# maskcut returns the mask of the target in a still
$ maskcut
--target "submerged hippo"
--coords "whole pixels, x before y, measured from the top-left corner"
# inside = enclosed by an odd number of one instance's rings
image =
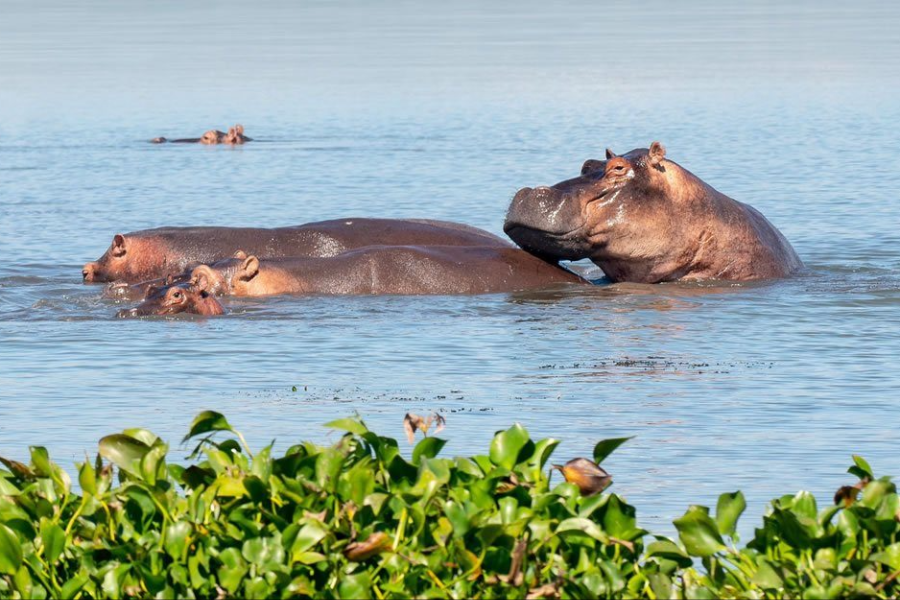
[[[218,130],[210,130],[205,133],[199,138],[190,138],[170,140],[164,137],[152,138],[151,143],[159,144],[168,142],[171,143],[197,143],[207,145],[216,145],[220,144],[229,145],[239,145],[253,140],[244,135],[244,129],[242,125],[238,124],[228,129],[230,130],[226,133]]]
[[[169,289],[190,288],[196,299],[189,302],[182,294],[177,298],[154,288],[143,303],[134,309],[120,311],[119,316],[136,316],[179,312],[176,307],[184,307],[182,312],[205,314],[202,310],[216,310],[213,305],[197,294],[243,296],[264,296],[284,294],[313,295],[428,295],[485,294],[532,290],[560,284],[590,284],[586,280],[558,266],[550,264],[516,248],[447,246],[375,246],[352,250],[334,257],[280,258],[264,259],[238,252],[237,257],[195,267],[189,284],[176,284]]]
[[[226,312],[220,302],[208,292],[195,286],[185,283],[179,283],[166,286],[156,287],[151,287],[143,304],[136,308],[118,311],[117,316],[122,317],[132,316],[165,315],[179,314],[183,313],[210,316],[222,315]]]
[[[589,258],[612,280],[645,283],[699,279],[742,280],[781,278],[799,270],[803,264],[785,237],[756,209],[723,195],[677,164],[665,158],[665,148],[655,141],[649,149],[635,149],[619,157],[608,149],[606,161],[590,160],[584,164],[581,176],[549,187],[524,188],[516,194],[509,209],[504,228],[509,237],[524,249],[551,260],[573,260]]]
[[[209,227],[162,228],[115,235],[109,249],[96,261],[85,264],[82,272],[84,282],[117,282],[134,283],[179,275],[199,264],[206,264],[233,256],[238,249],[265,258],[292,256],[333,256],[354,248],[375,245],[465,246],[513,247],[507,241],[480,229],[452,222],[418,220],[373,219],[341,219],[273,229]]]

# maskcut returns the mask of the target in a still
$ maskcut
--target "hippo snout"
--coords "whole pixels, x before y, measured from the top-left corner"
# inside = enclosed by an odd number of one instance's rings
[[[141,310],[140,312],[138,308],[133,308],[129,309],[123,309],[119,310],[116,314],[117,318],[134,318],[142,316]]]
[[[97,264],[93,262],[88,262],[90,263],[85,264],[82,271],[83,279],[83,283],[91,283],[97,281],[97,270],[98,272]]]
[[[504,225],[504,231],[517,245],[530,252],[539,256],[552,256],[557,259],[576,260],[585,256],[585,250],[572,234],[583,227],[584,221],[577,197],[554,188],[542,186],[534,188],[522,188],[515,195],[510,205]]]

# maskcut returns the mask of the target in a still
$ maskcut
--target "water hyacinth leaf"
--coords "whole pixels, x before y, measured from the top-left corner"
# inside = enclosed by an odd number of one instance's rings
[[[371,582],[370,575],[366,572],[344,576],[338,585],[338,597],[344,599],[355,599],[366,600],[371,598]]]
[[[650,543],[647,547],[646,552],[647,556],[656,556],[676,562],[680,568],[685,568],[690,567],[693,562],[686,552],[672,540],[666,539],[661,539]]]
[[[357,418],[345,418],[332,421],[325,424],[324,427],[345,431],[357,435],[361,436],[369,432],[369,431],[362,420]]]
[[[886,547],[883,551],[870,555],[870,560],[884,564],[888,566],[893,570],[900,570],[900,543],[895,543]]]
[[[96,477],[96,473],[90,462],[86,460],[84,463],[77,464],[79,484],[82,490],[88,494],[96,496],[98,491]]]
[[[99,443],[99,454],[109,460],[123,470],[134,476],[140,476],[140,460],[152,449],[148,445],[134,438],[121,434],[115,434],[103,437]]]
[[[557,534],[569,532],[579,532],[604,543],[608,543],[608,537],[595,522],[585,518],[573,517],[562,521],[556,529]]]
[[[50,564],[54,564],[64,550],[66,542],[66,537],[63,530],[60,526],[45,518],[42,518],[40,526],[40,534],[43,546],[44,559]]]
[[[335,448],[327,448],[316,457],[315,464],[315,475],[317,484],[322,487],[330,491],[333,490],[339,473],[343,465],[345,458],[341,452]]]
[[[519,461],[519,454],[526,446],[530,440],[528,433],[521,425],[517,423],[507,430],[499,432],[495,435],[491,443],[489,455],[492,463],[503,468],[511,470]]]
[[[141,428],[131,428],[125,429],[122,433],[139,441],[140,441],[149,446],[154,446],[159,440],[158,436],[157,436],[148,430]]]
[[[742,491],[737,491],[732,493],[724,493],[719,496],[716,508],[716,522],[721,535],[735,536],[736,527],[738,520],[746,508],[746,501]]]
[[[867,479],[871,480],[876,479],[868,462],[862,457],[858,455],[853,455],[852,458],[855,464],[849,468],[847,472],[857,476],[861,479]]]
[[[629,440],[634,438],[632,437],[617,438],[613,438],[600,441],[595,446],[593,452],[593,458],[597,465],[601,463],[620,446]]]
[[[60,591],[60,598],[74,598],[90,580],[90,573],[85,569],[83,569],[74,576],[63,584]]]
[[[211,432],[220,431],[226,431],[233,432],[234,430],[222,413],[207,410],[200,413],[194,418],[188,433],[182,440],[183,443],[196,436]]]
[[[535,443],[534,451],[529,461],[529,466],[538,471],[542,470],[556,448],[560,443],[560,441],[552,438],[545,438]]]
[[[757,569],[751,580],[752,583],[764,589],[770,589],[775,590],[783,587],[784,582],[781,576],[766,559],[761,558],[758,562]]]
[[[886,477],[878,480],[872,481],[866,485],[862,492],[860,499],[860,503],[869,508],[876,509],[886,495],[894,492],[895,488],[894,484],[890,482]]]
[[[144,455],[140,461],[140,472],[146,482],[151,485],[155,485],[158,477],[165,477],[165,457],[169,447],[165,444],[158,444],[151,447],[149,451]]]
[[[17,536],[11,529],[0,522],[0,574],[13,575],[16,573],[23,563],[23,555],[21,545]]]
[[[423,458],[433,458],[437,456],[446,443],[446,440],[435,437],[427,437],[418,442],[415,447],[412,454],[412,464],[418,465],[422,457]]]
[[[603,521],[604,529],[609,535],[619,538],[627,538],[629,533],[635,529],[636,525],[636,513],[635,508],[622,501],[616,494],[611,494],[603,516]]]
[[[299,554],[310,550],[323,539],[327,536],[328,532],[318,521],[311,521],[300,529],[292,545],[291,549],[293,560],[297,560]]]
[[[241,585],[242,580],[248,569],[246,564],[237,548],[231,547],[226,549],[219,554],[219,559],[222,563],[217,572],[219,584],[232,594],[236,594]]]
[[[34,468],[35,474],[41,477],[51,477],[53,474],[53,469],[47,449],[42,446],[31,446],[30,451],[32,464]]]
[[[186,521],[179,521],[167,527],[165,535],[165,550],[174,560],[180,560],[184,555],[185,550],[187,546],[187,539],[192,531],[192,527],[190,523]]]
[[[791,505],[791,509],[794,513],[812,520],[817,520],[818,511],[815,497],[807,491],[799,491],[794,497]]]
[[[648,582],[656,598],[662,599],[675,597],[673,594],[673,584],[671,578],[662,573],[651,573],[648,577]]]
[[[719,533],[718,526],[709,515],[707,510],[703,507],[697,506],[691,506],[685,514],[673,522],[678,532],[683,545],[691,556],[707,557],[725,549],[724,543]]]

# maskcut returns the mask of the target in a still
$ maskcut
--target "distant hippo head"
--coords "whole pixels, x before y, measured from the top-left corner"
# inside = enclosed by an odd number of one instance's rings
[[[651,283],[684,279],[724,279],[739,280],[782,277],[798,269],[802,264],[787,241],[759,212],[718,192],[685,169],[665,158],[665,148],[655,141],[648,149],[637,149],[620,156],[607,149],[606,160],[589,160],[585,162],[580,176],[549,187],[525,188],[516,193],[508,212],[504,230],[519,246],[547,260],[574,260],[589,258],[612,280]]]
[[[226,136],[224,132],[217,130],[209,130],[203,134],[199,140],[199,144],[212,145],[216,145],[222,143]]]
[[[166,255],[166,250],[156,238],[144,237],[120,234],[116,234],[108,250],[96,261],[85,264],[82,271],[84,283],[91,283],[121,281],[144,281],[158,276],[160,257]]]
[[[124,309],[118,312],[117,316],[121,318],[146,316],[157,315],[155,316],[171,315],[183,313],[211,316],[224,314],[224,309],[215,297],[205,291],[188,284],[177,284],[168,286],[154,287],[148,291],[146,299],[137,307],[130,309]]]

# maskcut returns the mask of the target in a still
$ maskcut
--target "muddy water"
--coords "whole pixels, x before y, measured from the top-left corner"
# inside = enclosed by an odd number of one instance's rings
[[[719,492],[744,489],[755,518],[768,498],[803,488],[827,496],[841,483],[852,453],[864,454],[878,472],[900,473],[896,441],[900,292],[900,162],[896,6],[885,4],[773,3],[716,13],[707,4],[537,5],[481,7],[473,3],[423,10],[417,2],[380,9],[363,3],[275,4],[251,13],[238,4],[216,3],[217,10],[164,2],[129,9],[113,3],[5,3],[0,47],[0,420],[0,454],[23,459],[29,444],[45,444],[64,464],[93,451],[100,435],[142,425],[177,443],[195,412],[219,409],[256,445],[330,436],[320,423],[358,412],[374,429],[399,436],[404,412],[444,411],[449,454],[484,451],[493,432],[519,420],[536,436],[562,437],[558,459],[585,454],[600,437],[637,436],[608,461],[617,491],[638,506],[642,524],[663,529],[692,502],[712,504]],[[166,225],[282,225],[349,216],[428,217],[462,221],[500,234],[505,207],[518,186],[552,183],[577,174],[583,159],[648,144],[663,140],[671,157],[719,189],[760,209],[787,235],[808,266],[802,276],[778,283],[708,287],[613,285],[483,297],[282,298],[230,301],[230,314],[218,319],[115,320],[118,305],[79,281],[81,264],[100,255],[116,232]],[[257,142],[235,149],[149,145],[151,136],[192,136],[239,121]]]

